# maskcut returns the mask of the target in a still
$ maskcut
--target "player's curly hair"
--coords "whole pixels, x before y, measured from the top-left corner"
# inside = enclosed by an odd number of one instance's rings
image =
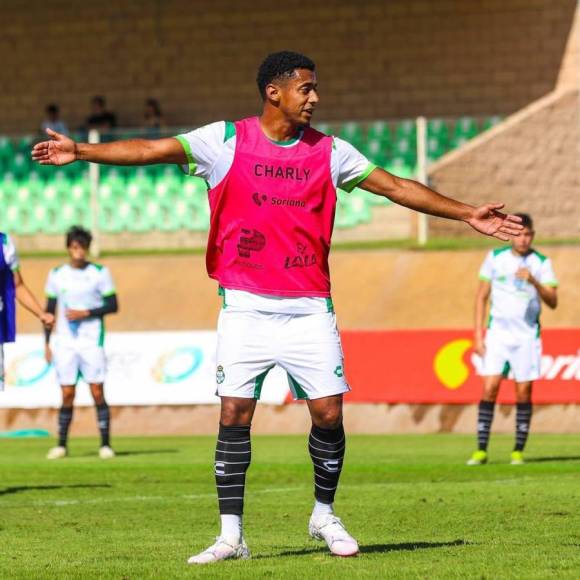
[[[91,232],[81,226],[75,226],[70,227],[66,235],[66,246],[67,248],[71,246],[73,242],[78,242],[83,248],[88,249],[90,246],[93,238]]]
[[[266,95],[265,89],[267,85],[276,80],[284,78],[291,78],[295,70],[301,68],[313,71],[315,70],[315,64],[311,59],[299,53],[288,51],[283,51],[274,53],[268,55],[261,64],[258,70],[257,79],[257,83],[260,94],[265,101]]]

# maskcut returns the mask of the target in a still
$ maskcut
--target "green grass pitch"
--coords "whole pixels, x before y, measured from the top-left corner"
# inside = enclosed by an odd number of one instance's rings
[[[253,559],[198,567],[186,566],[188,556],[207,547],[218,531],[212,468],[214,437],[117,438],[114,442],[120,456],[108,462],[97,459],[95,439],[72,439],[69,458],[51,463],[44,459],[49,440],[0,440],[0,578],[108,578],[127,579],[158,578],[317,578],[578,578],[580,571],[580,437],[532,435],[525,466],[508,465],[512,437],[493,436],[490,451],[491,463],[483,467],[468,467],[463,464],[473,449],[474,437],[453,435],[405,436],[351,436],[335,509],[362,546],[358,558],[340,559],[329,556],[325,547],[307,537],[307,524],[312,502],[312,473],[305,436],[253,437],[253,463],[248,474],[246,508],[246,535]]]

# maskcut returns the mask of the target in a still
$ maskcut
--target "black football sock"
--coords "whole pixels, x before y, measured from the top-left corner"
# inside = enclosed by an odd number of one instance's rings
[[[514,451],[523,451],[526,444],[529,432],[532,414],[532,406],[531,401],[527,403],[516,403],[516,423],[515,444]]]
[[[73,407],[66,407],[62,406],[59,411],[58,422],[58,445],[62,447],[67,447],[68,436],[70,425],[72,421],[73,413]]]
[[[110,411],[107,403],[105,401],[104,403],[96,406],[97,420],[99,430],[101,437],[101,446],[110,446]]]
[[[478,423],[477,427],[478,445],[478,449],[483,451],[487,450],[494,413],[495,406],[495,402],[485,401],[481,400],[479,404],[478,413]]]
[[[314,468],[315,497],[317,501],[328,505],[333,503],[341,472],[345,453],[345,433],[342,423],[337,429],[322,429],[313,424],[309,438],[309,450]]]

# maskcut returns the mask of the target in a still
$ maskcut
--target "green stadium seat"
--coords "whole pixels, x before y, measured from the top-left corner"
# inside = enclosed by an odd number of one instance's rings
[[[410,139],[414,141],[416,138],[416,122],[413,120],[404,120],[396,123],[395,134],[395,140],[398,141],[402,139]]]
[[[389,163],[387,167],[387,171],[397,176],[405,178],[413,178],[415,174],[414,168],[406,163],[404,159],[399,157],[394,157]]]
[[[434,138],[441,142],[447,142],[449,138],[449,128],[444,120],[435,118],[428,120],[427,125],[427,135],[428,139]]]
[[[498,116],[490,116],[492,117],[488,117],[483,121],[482,128],[483,131],[487,130],[497,125],[497,124],[501,123],[502,119],[502,117]]]
[[[428,160],[433,161],[439,159],[447,150],[447,140],[443,136],[439,137],[435,136],[430,136],[427,141],[427,154]]]
[[[479,129],[476,120],[470,117],[461,117],[455,121],[455,124],[453,134],[453,138],[456,139],[463,137],[467,139],[470,139],[474,137],[479,133]]]
[[[390,143],[391,143],[392,139],[391,131],[386,121],[378,121],[371,123],[367,131],[367,135],[366,136],[368,141],[377,141],[381,143],[385,146]]]
[[[343,124],[340,129],[339,133],[339,137],[350,143],[356,147],[360,147],[364,139],[362,129],[360,124],[352,121]]]
[[[369,160],[378,166],[383,167],[386,165],[388,156],[387,157],[387,153],[386,144],[376,139],[372,139],[367,141],[364,151]]]

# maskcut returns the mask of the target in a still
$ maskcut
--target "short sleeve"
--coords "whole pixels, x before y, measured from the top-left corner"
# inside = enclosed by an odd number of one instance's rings
[[[47,298],[57,298],[58,294],[58,289],[56,281],[56,269],[51,269],[48,275],[47,280],[45,286],[45,294]]]
[[[349,143],[339,138],[334,137],[333,142],[334,140],[331,158],[333,180],[337,187],[346,191],[350,192],[372,172],[376,167],[374,164],[370,163],[368,159]]]
[[[188,160],[188,165],[183,167],[184,171],[190,175],[200,177],[208,181],[212,169],[224,147],[226,128],[226,124],[223,120],[222,121],[206,125],[193,131],[176,136],[176,139],[182,144]]]
[[[556,287],[558,286],[558,281],[554,272],[553,267],[551,260],[548,258],[542,262],[540,274],[540,283],[547,286]]]
[[[479,274],[479,279],[481,280],[490,282],[493,277],[493,252],[489,252],[486,257],[480,269]]]
[[[116,291],[110,270],[103,266],[99,273],[99,277],[98,288],[100,292],[103,297],[110,296],[116,293]]]
[[[19,268],[19,262],[17,254],[16,248],[11,237],[5,234],[2,246],[2,250],[4,254],[5,261],[9,268],[13,271],[17,271]]]

